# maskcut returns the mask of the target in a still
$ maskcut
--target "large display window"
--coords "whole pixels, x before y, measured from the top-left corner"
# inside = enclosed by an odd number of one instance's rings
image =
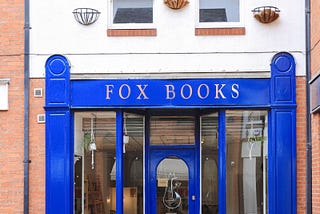
[[[117,157],[116,132],[116,112],[110,111],[74,112],[74,213],[85,214],[116,213],[116,199],[117,187],[123,193],[123,211],[127,214],[140,214],[145,213],[145,203],[153,203],[149,198],[144,198],[145,195],[156,194],[156,202],[152,208],[156,208],[158,214],[169,213],[191,213],[190,206],[193,210],[200,209],[201,214],[218,213],[219,209],[219,203],[227,205],[226,213],[251,213],[267,214],[267,204],[268,120],[268,112],[260,110],[228,110],[223,116],[226,120],[219,120],[219,113],[214,113],[202,115],[197,109],[198,114],[191,116],[169,115],[146,116],[123,112],[123,131],[122,156]],[[156,175],[156,192],[145,188],[145,180],[153,177],[145,174],[145,171],[152,175],[152,169],[148,172],[150,164],[155,159],[159,159],[155,169]],[[225,142],[220,141],[219,148],[218,131],[219,126],[225,127]],[[122,158],[122,172],[117,172],[116,158]],[[225,162],[219,162],[219,156],[225,149],[226,157]],[[123,179],[123,186],[116,185],[117,176]],[[226,193],[226,198],[219,199],[219,190]],[[190,194],[192,199],[202,206],[189,204]],[[188,110],[181,110],[179,114],[187,114]],[[193,190],[202,187],[199,194]],[[182,156],[178,153],[186,153],[188,157]],[[169,150],[176,150],[177,156],[173,153]],[[149,125],[144,124],[146,117]],[[197,167],[202,172],[198,175]],[[218,180],[225,180],[221,185]],[[149,136],[144,130],[149,130]],[[158,153],[153,156],[148,153]],[[147,180],[148,185],[153,183]],[[167,114],[167,110],[161,114]],[[160,159],[159,154],[163,154]]]

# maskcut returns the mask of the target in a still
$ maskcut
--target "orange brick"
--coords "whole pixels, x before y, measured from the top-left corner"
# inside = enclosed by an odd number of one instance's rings
[[[157,30],[155,29],[108,29],[107,32],[107,36],[113,37],[112,36],[118,37],[135,36],[156,36],[157,34]]]

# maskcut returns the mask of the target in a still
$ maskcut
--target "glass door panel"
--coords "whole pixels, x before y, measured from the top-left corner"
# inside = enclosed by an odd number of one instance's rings
[[[160,148],[150,150],[150,159],[149,163],[150,171],[148,178],[150,182],[149,188],[150,192],[150,196],[146,200],[146,205],[150,205],[148,214],[192,214],[196,213],[196,205],[199,201],[197,195],[197,190],[195,172],[195,151],[192,149],[158,149]]]
[[[188,213],[188,197],[189,171],[186,163],[182,160],[176,157],[167,157],[160,162],[157,169],[157,214],[172,213]]]

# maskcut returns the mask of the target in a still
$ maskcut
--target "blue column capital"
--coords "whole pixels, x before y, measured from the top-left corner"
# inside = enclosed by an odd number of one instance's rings
[[[270,100],[272,106],[283,106],[283,107],[295,105],[296,103],[296,95],[295,66],[295,61],[292,55],[288,53],[284,52],[280,52],[275,55],[272,60],[271,67],[271,75]]]
[[[47,60],[45,65],[46,71],[46,107],[69,107],[70,101],[70,64],[67,58],[61,55],[51,55]]]

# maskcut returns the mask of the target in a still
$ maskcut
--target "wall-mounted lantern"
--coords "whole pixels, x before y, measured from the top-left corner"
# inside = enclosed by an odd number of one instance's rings
[[[75,18],[77,22],[83,25],[89,25],[94,23],[99,18],[100,12],[98,10],[90,8],[77,8],[75,9],[74,9],[72,13],[73,13]]]
[[[189,1],[187,0],[164,0],[164,2],[169,8],[177,10],[178,9],[180,9],[184,7],[189,4]]]
[[[259,22],[264,23],[270,23],[276,20],[279,16],[280,11],[277,7],[271,6],[260,6],[262,7],[257,7],[252,10],[254,16]]]

